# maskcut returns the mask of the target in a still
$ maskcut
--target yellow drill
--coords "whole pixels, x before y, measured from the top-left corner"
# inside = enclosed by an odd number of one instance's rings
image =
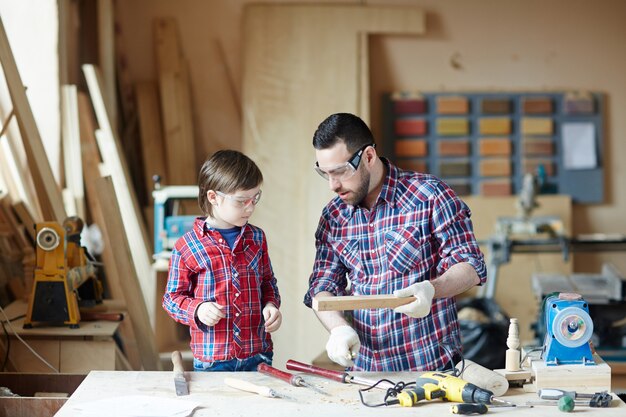
[[[452,402],[467,403],[492,404],[494,402],[505,404],[510,404],[509,402],[498,399],[494,397],[493,392],[479,387],[460,378],[447,374],[439,372],[428,372],[421,375],[416,381],[416,387],[423,389],[425,399],[430,400],[441,398]]]

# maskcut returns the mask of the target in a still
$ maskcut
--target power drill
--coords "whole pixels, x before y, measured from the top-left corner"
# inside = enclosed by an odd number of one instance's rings
[[[421,375],[416,381],[416,387],[423,389],[425,399],[430,400],[441,398],[448,401],[467,403],[492,404],[494,402],[506,402],[493,397],[493,392],[479,387],[460,378],[439,372],[428,372]]]

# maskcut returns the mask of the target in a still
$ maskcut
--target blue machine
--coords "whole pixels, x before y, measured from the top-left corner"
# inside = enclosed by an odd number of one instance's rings
[[[190,215],[180,214],[181,210],[180,206],[181,200],[193,200],[197,201],[199,191],[198,186],[166,186],[155,189],[152,194],[154,201],[154,253],[153,257],[156,259],[169,259],[173,246],[178,238],[192,228],[197,215]]]
[[[571,364],[595,365],[589,341],[593,333],[593,323],[589,313],[588,303],[578,294],[570,293],[561,293],[557,295],[551,295],[544,300],[544,322],[546,329],[542,357],[548,366]]]

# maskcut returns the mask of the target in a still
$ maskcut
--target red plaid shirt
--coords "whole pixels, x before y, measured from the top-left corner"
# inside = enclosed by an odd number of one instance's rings
[[[310,307],[312,298],[319,292],[328,291],[338,296],[388,294],[417,282],[435,279],[456,263],[467,262],[475,268],[482,284],[486,279],[486,269],[483,256],[474,237],[469,209],[444,182],[430,175],[400,170],[383,158],[387,172],[378,200],[372,209],[347,205],[337,196],[324,208],[316,234],[316,257],[304,303]],[[389,371],[432,370],[439,369],[451,359],[451,355],[439,346],[446,343],[452,352],[462,350],[455,298],[441,298],[433,301],[430,315],[420,319],[415,319],[388,309],[362,309],[353,311],[353,325],[361,340],[361,350],[355,361],[354,370]]]
[[[237,238],[232,251],[220,233],[209,226],[204,218],[197,218],[194,227],[177,241],[173,249],[170,261],[168,281],[163,300],[163,307],[174,320],[190,327],[191,341],[190,346],[195,358],[204,362],[208,362],[247,358],[262,352],[272,351],[272,342],[269,334],[265,332],[262,309],[269,301],[280,308],[280,297],[268,254],[265,235],[260,228],[246,224]],[[216,302],[224,307],[225,317],[214,326],[208,328],[195,317],[197,306],[206,301]]]

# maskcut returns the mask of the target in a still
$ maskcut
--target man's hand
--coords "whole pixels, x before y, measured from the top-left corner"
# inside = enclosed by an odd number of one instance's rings
[[[346,325],[343,325],[332,328],[329,339],[326,345],[327,354],[332,361],[346,367],[353,365],[353,357],[355,357],[360,348],[360,340],[355,330],[350,326]]]
[[[277,330],[280,326],[282,322],[282,315],[276,306],[272,303],[269,303],[263,308],[262,313],[264,318],[265,324],[264,324],[266,332],[271,333]]]
[[[203,323],[208,326],[211,327],[218,323],[221,319],[225,317],[223,310],[224,306],[218,304],[214,302],[204,302],[197,307],[196,314],[197,318]]]
[[[394,308],[395,313],[403,313],[414,318],[421,318],[427,316],[430,312],[435,291],[434,286],[428,281],[422,281],[424,282],[419,282],[402,289],[393,291],[396,297],[404,297],[413,296],[417,299],[410,303]]]

